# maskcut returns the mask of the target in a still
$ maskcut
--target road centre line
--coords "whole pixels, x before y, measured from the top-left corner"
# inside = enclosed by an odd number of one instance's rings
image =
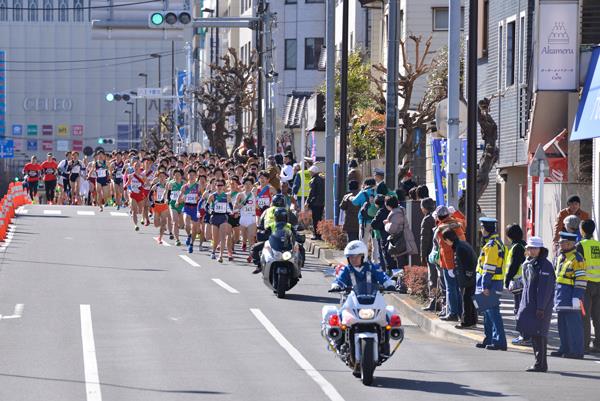
[[[239,294],[239,291],[238,291],[234,288],[230,286],[226,283],[220,279],[216,278],[213,278],[212,281],[229,292],[233,294]]]
[[[21,215],[28,214],[28,210],[23,206],[20,206],[20,207],[16,209],[15,214],[17,215]]]
[[[14,310],[13,314],[11,315],[4,316],[0,315],[0,320],[14,319],[18,319],[22,317],[24,309],[24,304],[16,304]]]
[[[167,242],[163,240],[161,245],[167,247],[171,247],[171,245]],[[153,237],[153,238],[157,243],[158,241],[158,237]]]
[[[328,398],[332,401],[344,401],[344,399],[333,386],[333,385],[324,378],[304,357],[279,331],[262,312],[260,309],[255,309],[251,308],[250,310],[256,318],[279,344],[306,373],[307,375],[317,383]]]
[[[125,217],[129,216],[129,214],[124,212],[110,212],[110,215],[116,217]]]
[[[186,255],[179,255],[181,258],[193,267],[200,267],[200,265]]]
[[[93,211],[77,211],[77,215],[90,216],[94,216],[95,214],[95,212]]]
[[[62,211],[60,210],[51,210],[45,209],[47,210],[43,210],[43,214],[46,215],[61,215],[62,213]]]
[[[95,346],[93,331],[90,305],[80,305],[81,325],[81,329],[83,352],[84,368],[86,391],[87,401],[102,401]]]

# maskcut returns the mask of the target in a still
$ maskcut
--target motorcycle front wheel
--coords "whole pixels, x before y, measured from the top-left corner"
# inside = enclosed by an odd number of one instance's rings
[[[277,278],[277,297],[280,298],[284,298],[285,296],[285,292],[287,288],[287,282],[288,280],[287,273],[278,273]]]
[[[373,380],[374,372],[375,368],[374,353],[374,340],[371,338],[366,338],[361,340],[361,375],[362,383],[367,386],[372,384]]]

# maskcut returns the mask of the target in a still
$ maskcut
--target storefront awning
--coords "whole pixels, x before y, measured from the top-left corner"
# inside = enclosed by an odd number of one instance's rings
[[[527,154],[533,154],[539,144],[543,146],[553,139],[560,132],[568,126],[568,92],[560,91],[539,91],[534,95],[533,108],[530,123],[528,139]]]
[[[588,139],[600,137],[600,69],[598,64],[600,56],[600,47],[594,47],[587,74],[585,83],[575,120],[570,140],[572,141]]]

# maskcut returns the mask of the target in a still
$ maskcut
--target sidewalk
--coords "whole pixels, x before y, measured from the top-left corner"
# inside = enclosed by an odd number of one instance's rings
[[[479,323],[475,329],[455,329],[456,322],[442,322],[436,314],[421,310],[425,305],[408,295],[402,294],[389,296],[401,316],[406,317],[431,335],[442,339],[459,342],[474,343],[482,341],[484,337],[482,316],[479,317]],[[529,352],[530,347],[515,346],[511,344],[512,339],[520,335],[516,331],[516,320],[514,316],[514,300],[512,294],[505,292],[501,299],[501,313],[503,317],[509,348]],[[327,265],[334,266],[341,263],[346,265],[346,259],[340,250],[331,249],[325,242],[307,239],[305,245],[307,253],[314,255]],[[554,313],[549,335],[549,349],[557,349],[559,345],[559,339],[557,326],[556,313]]]

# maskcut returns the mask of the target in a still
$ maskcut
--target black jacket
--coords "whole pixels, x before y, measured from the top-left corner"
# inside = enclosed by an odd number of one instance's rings
[[[470,244],[465,241],[457,240],[452,247],[454,251],[454,259],[455,267],[454,271],[460,288],[468,288],[474,286],[476,283],[476,276],[477,256]]]
[[[317,174],[311,179],[310,184],[310,191],[307,200],[309,207],[320,207],[324,206],[325,200],[325,193],[324,180],[321,176]]]
[[[518,240],[512,244],[511,249],[513,250],[512,254],[512,258],[510,261],[506,261],[509,263],[505,279],[505,287],[508,288],[510,283],[518,272],[518,271],[525,260],[525,247],[526,243],[522,240]]]
[[[420,240],[420,251],[421,261],[423,265],[427,264],[429,254],[431,253],[433,246],[433,232],[436,225],[435,220],[430,212],[424,218],[421,223]]]
[[[383,207],[378,209],[376,214],[371,223],[372,229],[379,231],[381,235],[383,240],[387,240],[389,234],[385,230],[385,224],[383,223],[387,218],[390,212],[386,207]]]

